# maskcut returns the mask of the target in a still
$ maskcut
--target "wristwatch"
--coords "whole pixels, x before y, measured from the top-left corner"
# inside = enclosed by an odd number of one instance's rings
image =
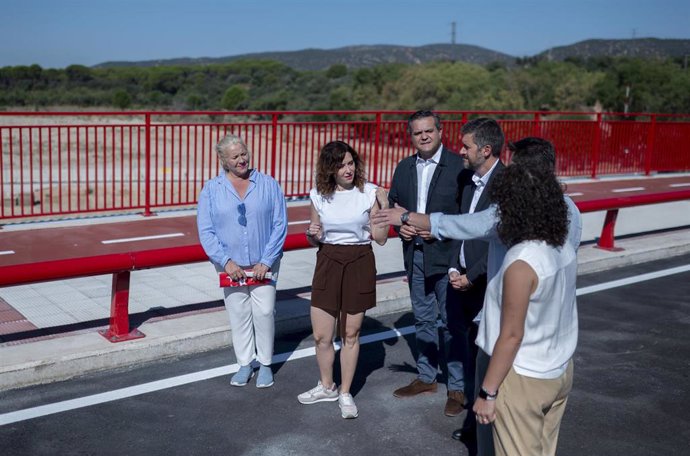
[[[484,387],[481,387],[481,388],[478,394],[478,397],[485,400],[490,401],[495,401],[497,397],[498,393],[498,389],[493,393],[488,392]]]
[[[401,214],[400,219],[402,223],[403,224],[407,224],[409,220],[410,216],[410,212],[408,211]]]

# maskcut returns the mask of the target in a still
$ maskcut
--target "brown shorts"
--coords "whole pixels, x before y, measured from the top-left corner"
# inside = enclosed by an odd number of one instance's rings
[[[321,244],[317,253],[317,260],[312,283],[312,291],[311,306],[330,311],[342,311],[352,314],[363,312],[376,306],[376,274],[375,259],[371,245],[343,245]]]

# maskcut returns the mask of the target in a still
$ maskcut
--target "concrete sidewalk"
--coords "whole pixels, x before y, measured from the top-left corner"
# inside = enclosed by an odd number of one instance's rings
[[[130,315],[146,313],[150,316],[137,327],[147,336],[143,339],[111,344],[96,331],[102,327],[92,327],[55,335],[0,343],[0,390],[62,380],[89,372],[132,365],[162,358],[187,355],[230,345],[230,331],[215,273],[210,264],[201,263],[170,268],[133,272],[130,299]],[[40,328],[106,318],[109,314],[110,275],[73,280],[6,288],[1,291],[4,299],[19,310],[36,326]],[[690,230],[686,228],[628,237],[615,243],[622,251],[610,252],[594,248],[592,243],[584,244],[579,251],[579,273],[584,274],[679,255],[690,252]],[[278,284],[278,301],[276,307],[276,337],[309,329],[310,284],[315,260],[315,249],[285,252]],[[377,291],[378,305],[366,315],[374,317],[410,309],[408,288],[403,274],[400,240],[391,238],[384,247],[375,246],[378,275]],[[601,228],[602,213],[585,214],[583,241],[593,240]],[[647,208],[644,217],[634,219],[646,229],[650,229],[648,221],[661,218]],[[173,315],[155,316],[155,309],[177,307],[184,311]],[[616,232],[629,233],[635,229],[622,227]],[[58,303],[51,307],[45,303]]]

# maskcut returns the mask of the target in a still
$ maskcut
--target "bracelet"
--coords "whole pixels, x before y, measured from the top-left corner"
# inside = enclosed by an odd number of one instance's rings
[[[495,401],[497,397],[498,393],[498,390],[492,393],[488,391],[483,387],[481,387],[479,392],[478,395],[479,398],[489,401]]]

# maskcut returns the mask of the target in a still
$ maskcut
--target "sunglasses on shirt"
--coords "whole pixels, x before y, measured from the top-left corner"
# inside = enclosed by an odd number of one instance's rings
[[[246,227],[247,225],[246,211],[246,207],[244,203],[242,203],[237,206],[237,212],[239,213],[238,222],[241,226]]]

